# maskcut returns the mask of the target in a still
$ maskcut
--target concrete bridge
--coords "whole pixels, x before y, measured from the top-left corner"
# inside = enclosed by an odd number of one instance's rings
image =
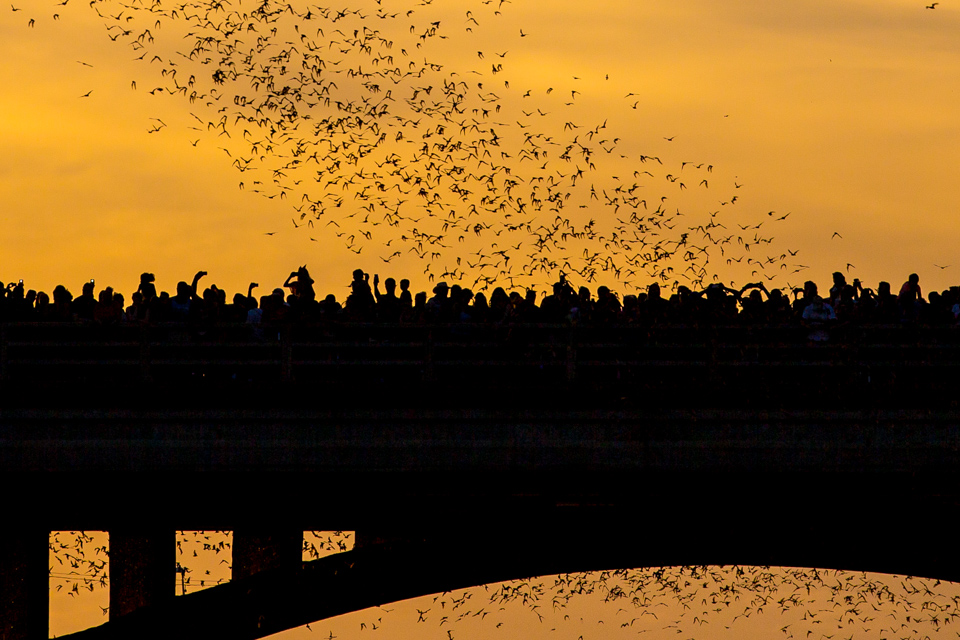
[[[5,330],[0,446],[0,467],[7,492],[0,586],[3,639],[47,637],[47,534],[55,529],[110,531],[111,621],[78,637],[231,635],[253,639],[333,615],[413,596],[525,576],[593,569],[684,564],[758,564],[866,570],[960,580],[948,515],[957,508],[960,436],[954,332],[896,334],[900,328],[878,328],[873,341],[807,346],[802,334],[701,333],[572,335],[567,328],[545,327],[493,338],[440,333],[346,340],[353,327],[321,338],[289,334],[254,344],[195,336],[152,344],[138,328],[135,359],[109,331],[86,341],[36,332],[32,351],[9,325]],[[175,561],[174,531],[189,529],[234,530],[233,582],[179,598],[169,589]],[[308,563],[299,561],[302,530],[357,530],[356,550]],[[270,348],[289,364],[261,356]],[[602,537],[603,544],[568,544]],[[169,348],[162,366],[152,358]]]

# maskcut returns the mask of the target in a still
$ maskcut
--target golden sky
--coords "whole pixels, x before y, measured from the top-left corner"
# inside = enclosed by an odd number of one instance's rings
[[[681,162],[712,165],[709,188],[688,189],[681,206],[691,217],[737,195],[737,205],[724,210],[727,229],[766,220],[772,255],[794,250],[774,284],[797,284],[810,277],[826,287],[832,270],[843,270],[872,287],[883,278],[897,285],[915,270],[926,290],[954,285],[959,267],[951,245],[960,224],[955,175],[958,160],[960,44],[960,10],[945,1],[932,10],[915,0],[768,3],[764,1],[508,2],[493,16],[493,4],[436,0],[428,8],[395,2],[389,9],[442,18],[445,40],[430,45],[429,54],[463,77],[479,69],[490,87],[506,78],[513,88],[500,90],[507,108],[571,114],[542,120],[544,132],[572,120],[586,128],[607,120],[609,137],[619,137],[619,160],[604,170],[613,175],[651,167],[638,157],[659,156],[665,164],[642,189],[656,197],[669,191],[663,175],[679,175]],[[294,228],[295,198],[270,199],[251,192],[250,180],[231,165],[243,142],[196,129],[198,107],[182,97],[148,93],[164,83],[159,62],[149,63],[110,29],[120,3],[102,3],[103,19],[80,0],[62,6],[47,0],[22,0],[0,11],[0,142],[0,196],[4,213],[0,234],[5,250],[0,278],[49,291],[61,281],[76,294],[90,277],[129,296],[143,270],[155,272],[159,287],[169,291],[201,269],[232,294],[254,280],[271,289],[300,264],[308,264],[320,290],[344,297],[352,268],[412,280],[414,290],[429,288],[424,265],[400,239],[387,248],[385,235],[367,243],[362,254],[350,253],[327,220],[360,231],[355,222],[329,213],[312,228]],[[173,20],[156,29],[158,51],[169,52],[184,42]],[[724,280],[755,281],[761,275],[732,271],[718,255],[707,268]],[[567,113],[557,96],[578,90]],[[503,60],[503,73],[490,75],[491,60]],[[626,291],[654,280],[638,274]],[[554,277],[527,280],[541,289]],[[398,245],[403,254],[383,263]],[[467,11],[484,22],[470,25]],[[443,260],[457,256],[455,244]],[[597,282],[614,281],[601,272]]]

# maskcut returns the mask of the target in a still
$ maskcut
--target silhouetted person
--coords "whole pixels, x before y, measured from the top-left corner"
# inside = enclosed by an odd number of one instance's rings
[[[618,322],[622,307],[620,301],[612,291],[606,286],[600,286],[598,289],[598,298],[594,310],[594,321],[599,324],[604,325],[612,325]]]
[[[320,310],[321,318],[326,321],[335,321],[339,319],[342,311],[342,306],[336,299],[335,294],[328,294],[320,304]]]
[[[364,273],[362,269],[356,269],[353,273],[353,279],[350,285],[351,292],[348,296],[345,303],[345,311],[350,320],[357,322],[370,322],[375,319],[376,303],[369,282],[369,274]]]
[[[316,298],[314,287],[314,281],[310,276],[305,264],[295,272],[291,273],[283,284],[284,287],[289,287],[298,300],[298,302],[313,302]]]
[[[647,296],[641,309],[643,320],[648,323],[654,325],[664,323],[667,319],[669,308],[669,304],[666,300],[662,298],[661,291],[659,284],[653,283],[648,286]]]
[[[396,281],[392,278],[387,278],[384,282],[385,292],[381,294],[379,290],[379,275],[374,273],[374,294],[376,301],[376,313],[378,321],[385,323],[395,323],[399,322],[401,313],[401,302],[396,293]]]
[[[769,292],[766,304],[768,322],[775,324],[781,324],[790,320],[791,310],[789,300],[780,289],[774,289]]]
[[[739,320],[745,324],[762,324],[769,322],[768,307],[763,298],[763,293],[767,293],[767,300],[769,300],[769,294],[762,283],[752,283],[744,286],[740,292],[740,297],[741,311],[739,315]],[[746,296],[742,295],[748,291],[750,292]]]
[[[490,309],[486,297],[482,292],[479,292],[474,296],[473,303],[470,307],[470,313],[472,321],[479,323],[485,323],[489,321]]]
[[[812,343],[821,343],[829,340],[829,334],[828,329],[829,325],[836,321],[836,316],[833,308],[817,294],[813,294],[807,298],[807,303],[802,313],[802,320],[805,326],[811,329],[807,339]]]
[[[188,285],[185,281],[178,282],[176,295],[169,299],[169,310],[167,320],[174,322],[187,322],[199,315],[199,305],[203,302],[197,293],[197,288],[199,280],[208,274],[204,271],[199,271],[194,277],[192,283]]]
[[[37,321],[44,322],[50,321],[54,319],[53,313],[54,309],[50,301],[49,297],[44,291],[40,291],[37,295],[35,307],[35,316]]]
[[[832,277],[833,283],[829,292],[829,303],[836,308],[840,300],[840,297],[844,287],[847,285],[844,275],[840,272],[833,272]]]
[[[536,291],[532,289],[528,289],[525,294],[520,309],[520,321],[526,323],[537,323],[542,321],[541,310],[536,303]]]
[[[143,306],[143,294],[138,290],[131,295],[131,304],[125,309],[124,320],[127,322],[136,322],[142,320],[141,314],[141,310]],[[143,309],[143,314],[145,317],[145,309]]]
[[[414,299],[414,305],[411,311],[411,316],[416,323],[424,323],[426,320],[426,314],[427,294],[424,290],[417,293]]]
[[[53,304],[54,308],[52,312],[52,320],[59,322],[66,322],[72,320],[72,314],[71,305],[73,298],[72,294],[62,285],[57,285],[53,292]]]
[[[94,290],[94,281],[92,280],[83,284],[81,295],[74,299],[71,305],[71,310],[75,318],[82,321],[94,321],[94,309],[97,301],[93,294]]]
[[[425,320],[432,323],[443,322],[448,322],[450,319],[449,315],[450,303],[448,295],[449,291],[447,283],[441,281],[433,289],[433,296],[425,303]]]
[[[509,304],[509,298],[502,287],[496,287],[492,293],[489,301],[490,313],[490,321],[497,323],[503,321],[506,316]]]
[[[409,291],[410,283],[409,279],[400,279],[400,288],[399,301],[401,309],[401,312],[412,309],[413,305],[413,300],[411,292]]]
[[[876,300],[875,321],[879,323],[888,324],[897,323],[900,319],[900,309],[897,297],[892,294],[891,286],[889,282],[881,281],[877,289]]]
[[[261,318],[261,322],[265,324],[271,324],[278,323],[285,319],[287,306],[284,297],[283,289],[275,288],[270,295],[262,296],[260,300]]]
[[[117,302],[114,298],[114,293],[112,287],[108,287],[100,292],[98,299],[93,312],[93,320],[100,324],[110,325],[119,323],[122,317],[123,310],[121,306],[117,308]]]
[[[922,296],[921,289],[919,285],[919,276],[915,273],[909,276],[907,281],[902,286],[897,297],[901,312],[901,319],[906,322],[913,322],[919,320],[920,309],[922,301]]]
[[[822,302],[818,293],[818,286],[812,281],[806,281],[802,290],[801,289],[802,296],[797,298],[793,303],[793,307],[796,317],[801,318],[804,310],[807,306],[815,300]]]
[[[560,323],[566,320],[575,297],[575,293],[562,273],[558,281],[552,285],[552,293],[544,298],[540,306],[541,317],[545,323]]]

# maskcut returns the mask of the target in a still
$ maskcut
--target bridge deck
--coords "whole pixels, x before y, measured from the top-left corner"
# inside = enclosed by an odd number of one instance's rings
[[[339,579],[398,587],[390,571],[429,567],[419,588],[441,590],[482,576],[517,577],[512,571],[574,570],[621,564],[722,563],[803,564],[959,578],[960,564],[949,549],[954,533],[944,516],[960,503],[960,393],[960,331],[887,327],[840,328],[828,345],[809,344],[803,328],[370,327],[295,327],[268,334],[245,327],[96,327],[72,325],[3,325],[0,329],[0,475],[8,488],[4,515],[23,526],[11,544],[37,551],[0,558],[0,569],[30,574],[31,583],[0,583],[8,616],[27,612],[13,639],[45,638],[46,590],[45,531],[105,528],[134,549],[123,567],[161,578],[169,559],[165,532],[183,529],[247,530],[249,540],[313,529],[354,529],[373,539],[423,541],[412,561],[400,547],[357,573],[303,571],[295,582],[304,594],[335,594]],[[158,631],[161,621],[186,621],[217,597],[223,619],[242,619],[238,612],[278,615],[277,629],[389,596],[371,590],[319,609],[307,601],[296,611],[271,611],[289,578],[268,573],[238,580],[213,594],[172,604],[164,593],[117,585],[117,601],[131,607],[130,629]],[[507,531],[538,544],[490,546],[481,556],[472,548]],[[570,540],[598,539],[600,556],[564,555]],[[123,636],[126,623],[110,624],[98,638]],[[475,562],[450,564],[466,544]],[[260,637],[262,629],[249,625],[237,637]],[[851,550],[836,525],[859,543]],[[914,513],[932,515],[918,528]]]

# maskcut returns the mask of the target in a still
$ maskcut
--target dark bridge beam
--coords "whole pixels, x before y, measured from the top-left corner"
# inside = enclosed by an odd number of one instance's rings
[[[148,531],[123,529],[109,531],[110,613],[111,620],[124,616],[140,608],[154,605],[159,606],[172,599],[175,593],[171,579],[176,565],[176,532],[171,528]]]
[[[240,580],[264,571],[275,570],[284,571],[289,574],[294,573],[300,568],[302,558],[303,530],[282,530],[278,531],[239,529],[233,531],[232,550],[232,580]]]
[[[616,568],[689,564],[809,566],[917,575],[916,567],[925,569],[918,575],[947,580],[960,580],[960,566],[950,550],[954,538],[946,526],[939,531],[888,528],[861,544],[849,545],[838,535],[824,534],[822,523],[789,527],[781,519],[764,526],[756,519],[735,525],[736,517],[717,523],[695,517],[684,520],[648,512],[639,526],[607,532],[580,527],[550,532],[504,528],[451,542],[449,538],[401,543],[386,543],[305,563],[295,576],[279,569],[178,598],[168,606],[147,608],[96,628],[64,637],[73,640],[103,640],[135,637],[139,640],[178,638],[199,640],[215,637],[251,640],[322,619],[414,597],[531,576]],[[908,545],[918,551],[907,565],[890,556],[890,545]],[[891,521],[887,513],[877,515],[868,526]]]

